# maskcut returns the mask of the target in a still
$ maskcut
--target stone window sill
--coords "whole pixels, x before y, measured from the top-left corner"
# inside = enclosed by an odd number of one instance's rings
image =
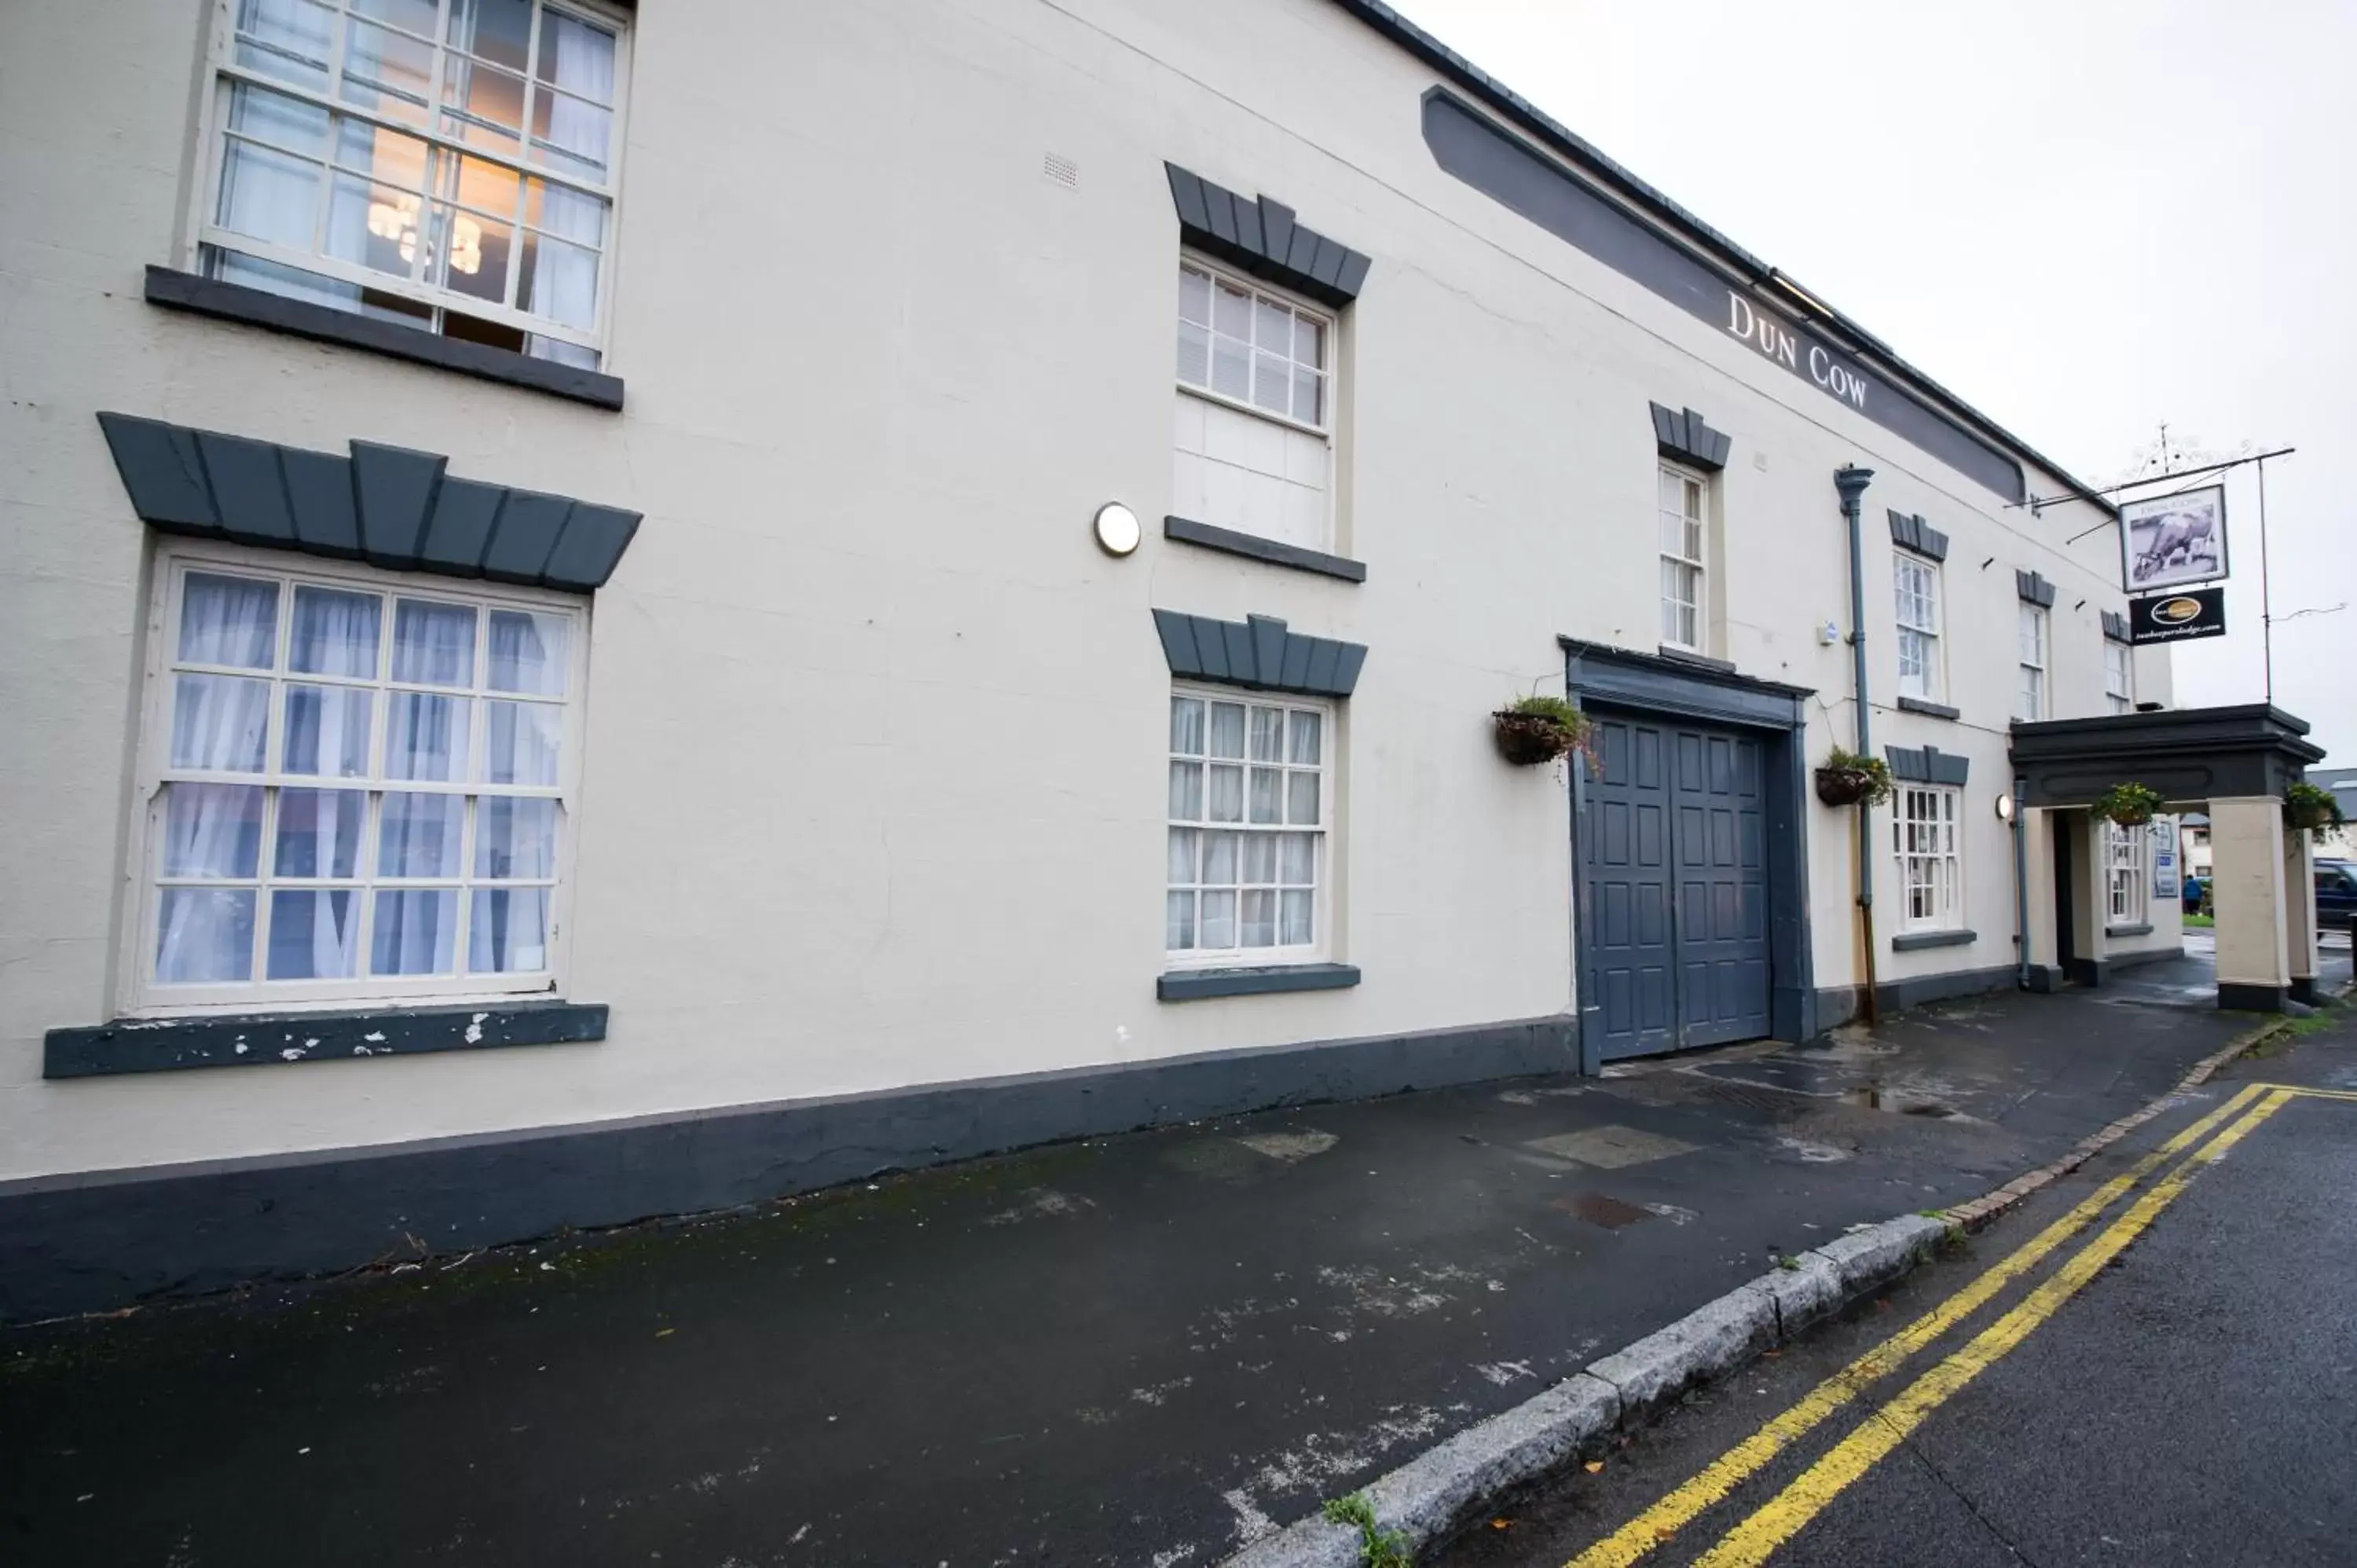
[[[1197,546],[1355,583],[1365,581],[1367,568],[1361,562],[1178,516],[1165,516],[1165,537]]]
[[[623,407],[623,382],[619,378],[487,345],[447,337],[411,326],[371,318],[238,285],[152,265],[146,269],[145,297],[151,304],[359,349],[617,411]]]
[[[2106,925],[2105,933],[2107,937],[2137,937],[2150,935],[2155,928],[2148,922],[2120,925]]]
[[[1949,721],[1960,720],[1960,710],[1954,707],[1911,696],[1901,695],[1897,700],[1898,708],[1901,711]]]
[[[258,1066],[602,1040],[607,1034],[608,1005],[542,1000],[457,1006],[397,1007],[153,1019],[119,1019],[103,1026],[53,1028],[46,1035],[43,1078],[53,1079],[212,1067]]]
[[[1172,1002],[1215,997],[1348,988],[1359,984],[1361,972],[1355,966],[1330,962],[1266,967],[1172,971],[1162,975],[1157,983],[1157,999]]]
[[[1891,945],[1892,950],[1901,952],[1946,947],[1969,945],[1978,940],[1976,932],[1969,929],[1949,929],[1902,933],[1893,936]]]

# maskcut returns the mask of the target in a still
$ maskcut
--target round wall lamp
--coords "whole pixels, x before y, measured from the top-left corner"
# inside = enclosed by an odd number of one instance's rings
[[[1132,510],[1121,503],[1112,502],[1103,506],[1094,513],[1093,531],[1098,543],[1108,554],[1117,557],[1128,556],[1137,549],[1142,538],[1142,529],[1138,519]]]
[[[1995,803],[1996,814],[2000,821],[2009,822],[2014,819],[2015,806],[2013,798],[2010,794],[2001,793],[1996,797]]]

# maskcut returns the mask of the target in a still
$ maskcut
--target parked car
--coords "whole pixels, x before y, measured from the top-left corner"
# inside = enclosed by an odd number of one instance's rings
[[[2320,929],[2352,929],[2352,918],[2357,918],[2357,866],[2347,861],[2318,859],[2313,864],[2318,920]]]

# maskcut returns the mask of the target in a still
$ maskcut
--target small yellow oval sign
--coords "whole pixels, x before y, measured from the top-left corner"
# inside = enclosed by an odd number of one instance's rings
[[[2179,625],[2195,619],[2201,615],[2203,607],[2197,598],[2180,596],[2169,599],[2155,607],[2152,613],[2154,621],[2167,625]]]

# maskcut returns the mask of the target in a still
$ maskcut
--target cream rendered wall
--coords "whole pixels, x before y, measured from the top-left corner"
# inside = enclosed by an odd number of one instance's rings
[[[146,306],[140,269],[176,264],[204,6],[188,0],[27,0],[0,14],[0,1162],[6,1177],[498,1131],[1266,1044],[1547,1016],[1572,1007],[1567,803],[1560,778],[1497,762],[1483,715],[1508,694],[1561,679],[1558,633],[1651,650],[1655,640],[1651,400],[1698,408],[1736,440],[1721,489],[1723,651],[1748,673],[1816,688],[1809,754],[1849,735],[1847,649],[1818,647],[1812,627],[1846,615],[1846,546],[1830,473],[1852,460],[1878,470],[1867,501],[1868,636],[1878,702],[1894,691],[1885,507],[1921,511],[1952,536],[1951,618],[2004,618],[1990,669],[1950,667],[1964,725],[1876,714],[1877,739],[1971,752],[1975,800],[1996,787],[2011,671],[2011,567],[2056,579],[2059,712],[2100,708],[2101,650],[2063,632],[2120,600],[2072,507],[2034,521],[1436,169],[1417,131],[1422,67],[1322,0],[1128,0],[646,4],[635,29],[609,368],[629,383],[623,414]],[[47,1084],[38,1078],[42,1030],[113,1016],[138,633],[150,541],[131,515],[91,415],[106,408],[337,451],[354,436],[450,454],[453,473],[643,509],[640,537],[596,604],[567,993],[613,1004],[612,1036],[597,1046]],[[1372,649],[1341,724],[1340,956],[1365,971],[1354,991],[1158,1005],[1166,674],[1150,607],[1229,618],[1262,613]],[[1085,532],[1101,501],[1168,509],[1176,234],[1164,158],[1247,193],[1270,192],[1376,263],[1343,328],[1338,548],[1370,565],[1357,587],[1164,543],[1111,562]],[[1817,984],[1851,979],[1848,817],[1809,808]],[[1999,834],[1976,822],[1967,875],[1976,947],[1907,957],[1935,970],[2010,962]],[[1079,161],[1077,191],[1040,177],[1047,151]]]

